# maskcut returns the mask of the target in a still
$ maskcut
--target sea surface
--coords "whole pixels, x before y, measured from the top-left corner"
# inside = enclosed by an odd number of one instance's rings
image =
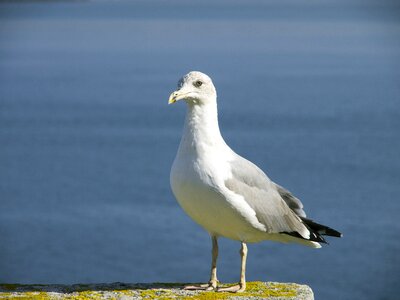
[[[317,299],[397,299],[400,274],[400,5],[397,1],[291,1],[287,0],[263,1],[155,1],[0,1],[0,283],[164,282],[203,282],[208,280],[211,244],[207,233],[186,216],[173,197],[169,185],[169,173],[180,139],[185,111],[184,102],[168,106],[167,101],[179,78],[191,70],[203,71],[212,77],[218,90],[220,127],[227,142],[234,150],[257,164],[275,181],[287,188],[303,201],[308,217],[335,228],[345,234],[342,239],[329,238],[330,245],[317,250],[300,246],[266,242],[249,245],[247,279],[303,283],[312,286]],[[240,262],[238,242],[221,239],[218,271],[221,282],[238,281]]]

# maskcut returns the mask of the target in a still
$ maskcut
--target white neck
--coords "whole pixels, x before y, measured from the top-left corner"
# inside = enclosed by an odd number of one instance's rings
[[[182,137],[179,149],[180,153],[184,152],[195,153],[199,155],[204,154],[212,147],[227,147],[222,137],[219,129],[218,120],[217,104],[216,101],[208,104],[192,104],[188,103],[188,105]]]

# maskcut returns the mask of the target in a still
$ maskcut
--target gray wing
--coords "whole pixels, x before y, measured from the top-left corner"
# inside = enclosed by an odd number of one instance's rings
[[[308,238],[310,233],[300,218],[302,210],[302,205],[300,201],[287,191],[270,180],[262,170],[249,161],[237,155],[231,163],[232,178],[225,181],[225,186],[230,190],[237,194],[241,195],[249,205],[256,212],[257,220],[265,225],[267,233],[295,232],[299,233],[303,238]],[[296,210],[300,212],[299,215]]]
[[[303,205],[301,201],[293,195],[287,190],[281,186],[275,183],[274,183],[280,195],[286,203],[298,216],[306,218],[306,214],[303,209]]]

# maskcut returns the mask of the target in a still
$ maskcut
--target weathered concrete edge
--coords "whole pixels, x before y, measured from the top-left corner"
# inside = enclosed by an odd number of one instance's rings
[[[292,283],[262,282],[248,282],[247,290],[243,293],[238,294],[197,291],[190,291],[182,290],[184,284],[180,283],[158,283],[142,284],[138,283],[130,284],[116,282],[108,284],[81,284],[67,285],[51,284],[47,285],[35,284],[28,285],[20,284],[0,284],[0,299],[38,299],[42,300],[51,299],[152,299],[216,299],[239,300],[256,299],[291,300],[314,300],[313,290],[308,286]]]

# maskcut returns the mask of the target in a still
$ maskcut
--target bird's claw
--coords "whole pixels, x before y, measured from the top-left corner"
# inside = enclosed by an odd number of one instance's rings
[[[218,280],[214,280],[216,281],[210,281],[210,282],[206,284],[194,285],[189,285],[184,287],[183,289],[186,290],[195,290],[216,291],[218,290]]]
[[[244,284],[240,284],[239,282],[239,284],[228,287],[222,287],[217,289],[216,291],[219,292],[226,292],[237,293],[244,292],[246,288],[246,285]]]
[[[218,287],[218,285],[219,281],[210,281],[210,282],[206,284],[194,285],[189,285],[184,287],[183,289],[186,290],[200,290],[207,291],[224,292],[237,293],[244,292],[246,288],[246,283],[242,284],[240,283],[232,286],[226,287]]]

